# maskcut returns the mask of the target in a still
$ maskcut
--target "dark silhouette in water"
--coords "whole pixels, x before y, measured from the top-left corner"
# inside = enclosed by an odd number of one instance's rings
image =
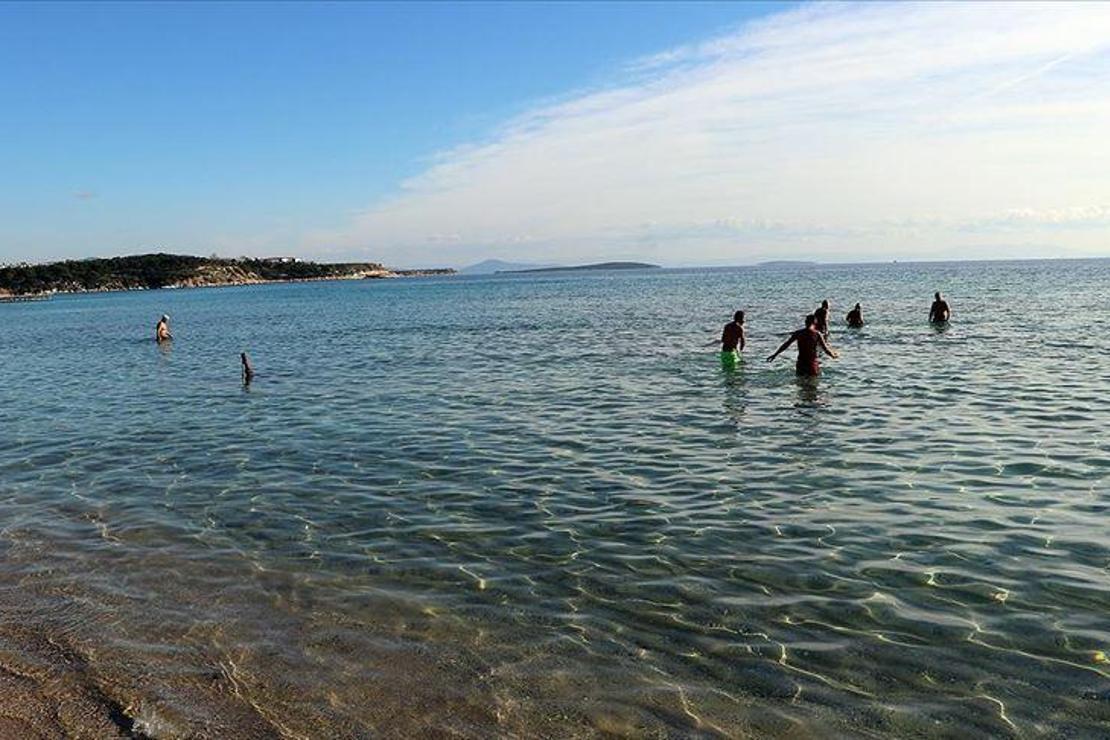
[[[861,307],[861,303],[856,303],[854,307],[846,316],[846,322],[849,327],[856,328],[861,328],[864,324]]]
[[[249,386],[255,374],[254,370],[248,356],[244,351],[241,355],[242,375],[244,384]]]
[[[830,304],[827,299],[822,301],[821,306],[815,311],[813,315],[815,319],[815,329],[827,339],[829,335],[829,328],[828,321],[830,310]]]
[[[929,320],[932,323],[943,323],[948,322],[951,314],[950,306],[942,297],[939,291],[935,293],[934,300],[930,309]]]
[[[798,357],[796,363],[796,374],[804,376],[817,376],[820,372],[820,366],[818,358],[818,349],[822,350],[829,356],[835,359],[839,356],[828,344],[825,339],[815,327],[816,319],[814,315],[810,313],[805,320],[805,328],[796,331],[766,360],[770,363],[793,343],[798,342]]]
[[[722,352],[732,352],[741,351],[745,348],[746,340],[746,336],[744,330],[744,324],[745,316],[744,311],[736,311],[733,320],[724,326],[720,339],[721,349]],[[709,341],[709,345],[716,344],[718,340]]]

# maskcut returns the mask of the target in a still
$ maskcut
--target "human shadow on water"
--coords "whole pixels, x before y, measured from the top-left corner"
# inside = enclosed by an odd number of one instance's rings
[[[797,392],[797,400],[794,404],[796,408],[815,408],[823,406],[828,403],[826,395],[822,390],[819,381],[819,376],[809,376],[795,375],[795,381]]]
[[[725,390],[723,405],[728,418],[734,423],[740,423],[747,411],[747,387],[746,376],[738,365],[727,366],[722,362],[721,374],[722,384]]]

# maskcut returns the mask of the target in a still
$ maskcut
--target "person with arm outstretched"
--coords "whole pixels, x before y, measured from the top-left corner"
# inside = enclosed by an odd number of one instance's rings
[[[829,346],[824,337],[815,327],[816,321],[815,316],[811,314],[805,318],[805,328],[795,331],[772,355],[767,358],[767,362],[771,362],[791,345],[796,342],[798,346],[798,356],[796,364],[796,371],[798,375],[807,376],[817,376],[820,372],[820,366],[818,356],[818,348],[834,359],[838,357],[838,353]]]

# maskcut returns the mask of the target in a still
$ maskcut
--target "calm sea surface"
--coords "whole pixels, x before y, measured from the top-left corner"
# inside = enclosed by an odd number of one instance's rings
[[[59,297],[49,302],[0,306],[0,672],[111,703],[154,737],[582,736],[1105,737],[1110,721],[1110,260],[675,271],[322,283]],[[792,350],[771,366],[762,360],[826,296],[833,302],[833,344],[841,353],[815,385],[794,378]],[[739,370],[724,371],[708,343],[738,307],[748,311],[749,351]],[[940,332],[926,322],[932,292],[940,289],[953,305],[953,324]],[[172,315],[173,347],[158,348],[150,337],[161,312]],[[259,375],[244,389],[237,365],[239,351],[249,351]],[[866,329],[845,331],[842,315],[862,300]]]

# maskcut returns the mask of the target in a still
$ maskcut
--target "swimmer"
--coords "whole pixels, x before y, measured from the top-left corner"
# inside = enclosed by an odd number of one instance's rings
[[[929,318],[930,323],[944,323],[948,322],[951,314],[950,308],[948,304],[942,297],[941,292],[936,292],[934,298],[930,311]]]
[[[244,384],[250,384],[255,374],[254,370],[248,356],[244,351],[241,354],[242,376]]]
[[[169,331],[168,324],[170,316],[163,314],[156,326],[156,342],[161,343],[171,340],[173,338]]]
[[[862,317],[861,303],[856,303],[854,307],[846,316],[846,322],[849,327],[856,328],[860,328],[864,325],[864,321]]]
[[[736,311],[733,320],[724,326],[720,339],[711,341],[709,345],[720,343],[721,350],[720,355],[723,364],[733,368],[739,359],[739,352],[745,348],[746,338],[744,327],[745,316],[744,311]]]
[[[834,359],[838,357],[838,353],[829,346],[825,339],[816,328],[816,317],[810,313],[805,320],[805,328],[795,331],[771,356],[767,358],[767,362],[771,362],[794,342],[798,343],[798,356],[796,364],[796,373],[801,376],[817,376],[820,372],[818,348]]]
[[[720,340],[721,352],[730,352],[743,351],[746,344],[746,337],[744,329],[745,314],[743,310],[735,312],[733,320],[724,326]],[[716,344],[718,340],[715,340],[709,344]]]
[[[830,311],[830,305],[827,299],[822,302],[820,307],[814,313],[816,330],[822,334],[827,339],[829,335],[828,319]]]

